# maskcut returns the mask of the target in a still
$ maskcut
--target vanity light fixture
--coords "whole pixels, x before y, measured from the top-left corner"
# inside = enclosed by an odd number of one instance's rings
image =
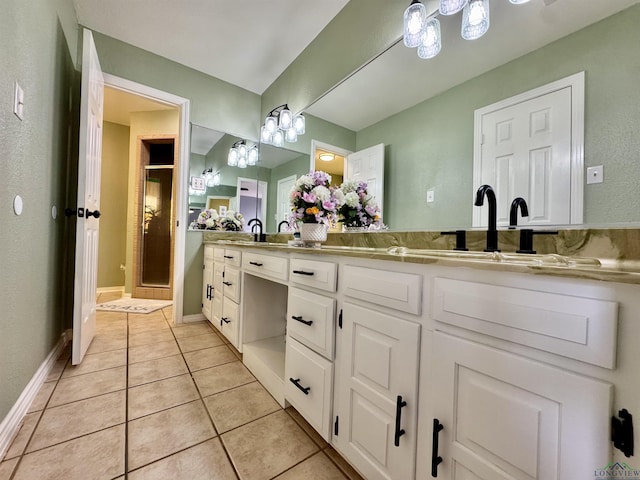
[[[259,159],[258,145],[248,146],[245,140],[239,140],[233,144],[229,151],[227,162],[227,165],[234,167],[243,168],[256,165]]]
[[[464,7],[461,34],[463,39],[470,40],[474,40],[479,38],[487,32],[490,26],[489,7],[489,0],[469,0],[468,4]]]
[[[322,153],[320,154],[319,155],[319,159],[323,161],[330,161],[334,160],[335,156],[334,154],[330,153]]]
[[[286,103],[275,108],[268,114],[262,127],[260,137],[261,143],[273,145],[277,147],[282,147],[285,140],[290,143],[296,142],[298,135],[305,134],[305,117],[301,114],[294,115]]]
[[[452,15],[457,13],[463,9],[467,4],[469,0],[439,0],[439,10],[440,14],[445,15]]]
[[[203,170],[202,176],[205,181],[205,185],[208,187],[214,187],[220,185],[221,180],[220,176],[220,172],[213,172],[212,168]]]
[[[439,10],[428,17],[426,7],[418,0],[413,0],[404,13],[403,43],[408,47],[417,47],[418,56],[424,59],[433,58],[441,51],[442,45],[440,23],[436,16],[441,15],[452,15],[462,10],[462,16],[461,37],[467,40],[475,40],[483,36],[488,30],[490,26],[490,11],[489,0],[439,0]],[[527,3],[531,0],[509,0],[510,4],[518,5]]]

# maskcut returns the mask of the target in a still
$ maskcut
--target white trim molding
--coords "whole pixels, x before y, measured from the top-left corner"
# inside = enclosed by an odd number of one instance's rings
[[[125,290],[125,286],[112,286],[108,287],[100,287],[96,289],[97,293],[97,294],[106,293],[120,293],[124,294]]]
[[[182,323],[191,323],[203,321],[207,320],[207,318],[201,313],[198,314],[186,315],[182,317]]]
[[[3,458],[20,429],[24,417],[43,384],[52,370],[58,358],[72,337],[72,330],[70,329],[63,332],[58,342],[41,365],[28,383],[18,399],[0,425],[0,459]]]
[[[173,324],[179,324],[183,322],[184,276],[184,268],[186,236],[186,231],[188,227],[188,197],[190,146],[190,100],[185,98],[119,77],[109,74],[103,73],[105,85],[111,87],[178,107],[180,113],[179,144],[179,162],[177,168],[176,203],[176,213],[175,218],[176,224],[174,250],[173,279]]]

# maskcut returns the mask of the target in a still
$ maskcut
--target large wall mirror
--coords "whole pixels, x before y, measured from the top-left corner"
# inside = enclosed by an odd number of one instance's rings
[[[637,154],[640,149],[640,139],[636,132],[640,123],[640,110],[631,99],[636,98],[637,72],[640,66],[636,48],[639,38],[640,7],[635,0],[621,0],[615,3],[568,0],[553,2],[532,1],[522,5],[514,5],[505,0],[491,3],[491,29],[482,39],[471,42],[460,39],[460,16],[440,17],[443,37],[442,53],[430,60],[419,60],[415,51],[398,42],[304,110],[305,114],[326,123],[323,132],[308,128],[305,138],[329,143],[326,124],[352,132],[355,143],[336,145],[355,152],[380,143],[385,145],[384,221],[391,230],[434,230],[472,227],[473,197],[474,111],[486,106],[584,71],[585,79],[584,167],[604,165],[604,183],[584,185],[584,224],[590,226],[629,225],[640,221],[640,197],[636,193],[640,170]],[[268,231],[276,231],[276,184],[308,171],[310,148],[306,152],[271,170]],[[433,202],[427,202],[428,191],[433,197]],[[315,169],[323,169],[319,161]]]

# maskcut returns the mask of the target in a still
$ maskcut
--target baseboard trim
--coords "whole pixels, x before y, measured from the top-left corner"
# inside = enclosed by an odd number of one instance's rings
[[[105,293],[120,292],[124,294],[125,290],[125,286],[112,286],[110,287],[100,287],[96,289],[97,294]]]
[[[14,405],[0,425],[0,460],[4,457],[13,440],[19,431],[22,423],[23,419],[41,387],[51,371],[60,354],[72,337],[72,330],[70,329],[63,332],[58,342],[41,365],[29,382]]]
[[[205,316],[201,313],[200,314],[186,315],[185,314],[182,318],[182,323],[190,323],[203,321],[207,320]]]

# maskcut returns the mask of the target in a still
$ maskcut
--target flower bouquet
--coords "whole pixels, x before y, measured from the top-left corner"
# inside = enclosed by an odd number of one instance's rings
[[[338,221],[343,223],[345,230],[354,229],[358,229],[362,230],[379,227],[380,221],[380,209],[376,202],[374,197],[367,192],[367,182],[356,180],[346,180],[339,188],[340,193],[336,194],[340,201],[338,209],[338,213],[340,217]]]
[[[227,210],[226,216],[220,216],[217,222],[219,230],[230,231],[242,231],[244,226],[244,219],[243,215],[239,212],[235,212],[231,210]]]
[[[292,189],[290,195],[291,214],[290,223],[297,224],[302,240],[306,246],[319,246],[321,242],[326,241],[328,227],[335,222],[339,202],[335,195],[335,189],[330,186],[331,176],[321,171],[315,171],[300,177]]]
[[[217,230],[217,223],[219,216],[215,209],[204,209],[198,216],[196,220],[191,223],[190,228],[194,229],[209,230]]]
[[[338,200],[335,195],[335,189],[330,186],[331,176],[324,172],[320,171],[315,171],[300,177],[290,192],[291,218],[292,223],[298,222],[307,223],[320,223],[328,225],[336,220],[337,209],[339,205]]]

